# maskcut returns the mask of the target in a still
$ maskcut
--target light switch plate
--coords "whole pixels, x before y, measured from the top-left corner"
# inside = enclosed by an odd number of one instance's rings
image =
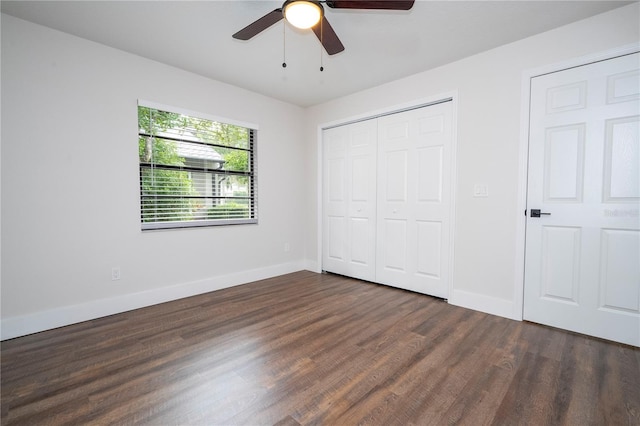
[[[473,192],[474,197],[487,197],[489,196],[488,191],[488,186],[485,184],[475,184],[474,187],[474,194]]]

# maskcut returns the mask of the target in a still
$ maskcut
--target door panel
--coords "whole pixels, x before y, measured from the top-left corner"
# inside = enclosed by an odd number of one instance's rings
[[[344,250],[345,243],[343,237],[346,233],[344,217],[338,216],[328,216],[326,225],[328,237],[327,242],[327,261],[331,261],[344,262],[345,259]]]
[[[544,226],[542,240],[542,292],[541,296],[548,299],[554,299],[576,304],[578,300],[579,285],[581,229],[572,227]]]
[[[419,202],[429,202],[440,203],[442,199],[443,147],[439,146],[436,147],[429,147],[418,149],[418,176],[417,181],[418,189],[417,198]]]
[[[626,258],[640,259],[640,232],[631,230],[623,230],[603,229],[602,234],[600,290],[600,307],[635,314],[640,314],[640,287],[636,281],[640,275],[640,260],[636,262],[625,262]]]
[[[407,150],[397,151],[389,152],[384,155],[384,167],[385,171],[384,176],[384,183],[386,187],[386,192],[384,200],[387,202],[406,202],[407,196]]]
[[[325,130],[323,134],[323,229],[323,243],[322,266],[324,270],[367,280],[373,281],[375,277],[376,188],[376,151],[377,125],[374,119],[350,125]]]
[[[563,202],[573,201],[578,202],[582,201],[584,150],[584,124],[564,126],[546,130],[545,163],[544,198],[546,202],[558,201]]]
[[[350,255],[351,262],[363,265],[367,265],[370,261],[369,251],[370,251],[369,242],[369,232],[371,228],[370,222],[368,218],[364,218],[352,217],[350,220],[349,236],[351,234]]]
[[[451,102],[434,105],[379,118],[378,147],[379,168],[378,173],[378,233],[376,242],[378,258],[385,260],[376,265],[376,278],[378,282],[427,294],[443,297],[448,297],[449,228],[451,147],[452,135]]]
[[[634,54],[542,76],[532,79],[531,92],[527,207],[549,214],[533,217],[528,209],[526,240],[524,319],[629,344],[640,346],[640,221],[639,217],[640,203],[640,87],[639,82],[640,55]]]
[[[417,274],[439,279],[440,275],[441,259],[441,252],[440,248],[442,244],[442,225],[440,222],[428,221],[417,221],[417,246],[416,250],[417,256]]]
[[[369,198],[369,188],[371,184],[369,181],[369,177],[372,170],[371,169],[370,159],[365,156],[361,156],[352,158],[352,165],[351,169],[352,173],[351,179],[352,183],[351,192],[352,196],[351,199],[355,202],[366,202]]]
[[[604,184],[605,202],[638,202],[640,198],[640,162],[640,140],[639,131],[640,127],[639,116],[606,120],[605,158]]]
[[[407,224],[406,220],[398,219],[385,219],[384,224],[382,237],[386,243],[384,246],[384,254],[382,266],[384,270],[388,270],[406,272],[406,246],[405,242],[407,238]]]

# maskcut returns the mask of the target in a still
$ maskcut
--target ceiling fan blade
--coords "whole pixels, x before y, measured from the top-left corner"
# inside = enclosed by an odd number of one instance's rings
[[[283,19],[282,9],[279,8],[272,11],[250,24],[231,36],[236,39],[243,40],[248,40],[266,29],[279,21]]]
[[[408,10],[412,8],[415,0],[327,0],[326,5],[331,8],[340,9],[373,9],[396,10]]]
[[[318,38],[329,55],[333,55],[339,53],[345,49],[338,37],[326,18],[323,16],[321,23],[315,25],[312,29]]]

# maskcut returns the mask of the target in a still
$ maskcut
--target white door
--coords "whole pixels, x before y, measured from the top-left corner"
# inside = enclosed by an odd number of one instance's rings
[[[376,205],[376,153],[377,127],[375,119],[324,130],[323,135],[323,251],[322,256],[323,270],[371,281],[375,281],[375,239]]]
[[[533,78],[531,88],[525,277],[524,319],[628,344],[640,346],[640,225],[639,212],[640,190],[640,102],[639,54],[634,54]],[[536,217],[534,209],[540,210],[540,217]]]
[[[448,297],[448,281],[450,234],[449,230],[451,197],[452,106],[450,101],[439,104],[381,117],[378,124],[378,194],[376,256],[376,280],[381,283],[444,298]]]

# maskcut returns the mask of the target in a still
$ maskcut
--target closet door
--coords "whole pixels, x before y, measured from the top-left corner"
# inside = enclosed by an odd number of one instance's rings
[[[376,186],[376,151],[377,129],[376,119],[365,121],[325,130],[323,136],[323,269],[327,271],[371,281],[375,281]]]
[[[452,102],[438,104],[382,117],[378,120],[378,166],[376,264],[376,282],[440,297],[448,297],[448,281],[450,236],[449,227],[451,195]]]

